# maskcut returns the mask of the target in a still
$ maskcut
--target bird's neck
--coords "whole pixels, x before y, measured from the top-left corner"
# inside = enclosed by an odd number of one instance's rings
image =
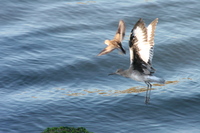
[[[121,76],[128,78],[132,75],[131,74],[129,71],[131,70],[128,69],[126,70],[124,70],[121,74]]]

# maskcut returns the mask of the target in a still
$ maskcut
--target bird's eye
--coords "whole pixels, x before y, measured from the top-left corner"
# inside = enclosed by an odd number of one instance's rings
[[[116,71],[119,72],[122,70],[120,69],[118,70]]]

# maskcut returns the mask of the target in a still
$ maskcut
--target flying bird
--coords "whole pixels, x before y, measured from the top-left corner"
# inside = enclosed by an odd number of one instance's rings
[[[141,19],[139,19],[137,23],[136,23],[131,31],[130,36],[129,44],[130,58],[130,66],[128,70],[119,69],[114,73],[108,74],[110,75],[117,74],[127,78],[131,78],[132,79],[140,82],[144,82],[147,84],[147,88],[145,100],[145,103],[148,103],[150,100],[150,96],[151,86],[152,88],[151,82],[154,82],[164,84],[165,82],[165,80],[161,78],[152,75],[154,74],[155,70],[152,66],[152,62],[154,46],[154,35],[157,23],[158,23],[158,18],[155,19],[155,20],[150,23],[148,27],[146,27],[144,21]]]
[[[119,25],[116,33],[113,40],[105,40],[105,41],[104,43],[109,46],[106,47],[106,48],[101,51],[98,55],[99,56],[110,53],[112,51],[115,49],[117,49],[122,50],[120,51],[124,54],[126,54],[126,51],[123,49],[122,44],[123,43],[121,43],[124,38],[125,34],[125,27],[126,29],[125,24],[126,23],[122,20],[120,20],[119,23]]]

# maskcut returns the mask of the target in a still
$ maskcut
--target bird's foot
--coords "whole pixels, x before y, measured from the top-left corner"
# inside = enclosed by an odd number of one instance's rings
[[[150,97],[145,97],[145,104],[149,104],[150,100]]]

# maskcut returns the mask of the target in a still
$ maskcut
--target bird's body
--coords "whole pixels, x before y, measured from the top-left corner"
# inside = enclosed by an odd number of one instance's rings
[[[147,74],[145,74],[137,70],[132,70],[134,69],[130,68],[126,70],[120,69],[118,69],[115,73],[111,73],[110,75],[115,74],[117,74],[127,78],[130,78],[136,81],[143,82],[154,82],[163,84],[165,81],[164,79],[151,75]]]
[[[105,41],[104,43],[109,46],[106,47],[106,48],[101,51],[98,55],[99,56],[110,53],[112,51],[115,49],[117,49],[122,50],[120,51],[124,54],[126,53],[122,46],[122,43],[121,43],[124,38],[125,34],[125,24],[123,20],[120,20],[119,23],[119,25],[116,33],[113,40],[105,40]]]
[[[146,98],[145,102],[148,103],[150,99],[150,94],[151,86],[153,86],[149,83],[154,82],[164,84],[165,82],[165,80],[163,79],[152,75],[155,71],[155,70],[152,66],[153,51],[154,45],[154,34],[158,20],[158,18],[155,19],[155,20],[151,22],[148,27],[146,27],[144,21],[141,19],[136,23],[131,32],[130,37],[129,43],[130,59],[130,66],[128,70],[119,69],[114,73],[110,74],[116,74],[141,82],[145,82],[147,85],[147,89]]]

